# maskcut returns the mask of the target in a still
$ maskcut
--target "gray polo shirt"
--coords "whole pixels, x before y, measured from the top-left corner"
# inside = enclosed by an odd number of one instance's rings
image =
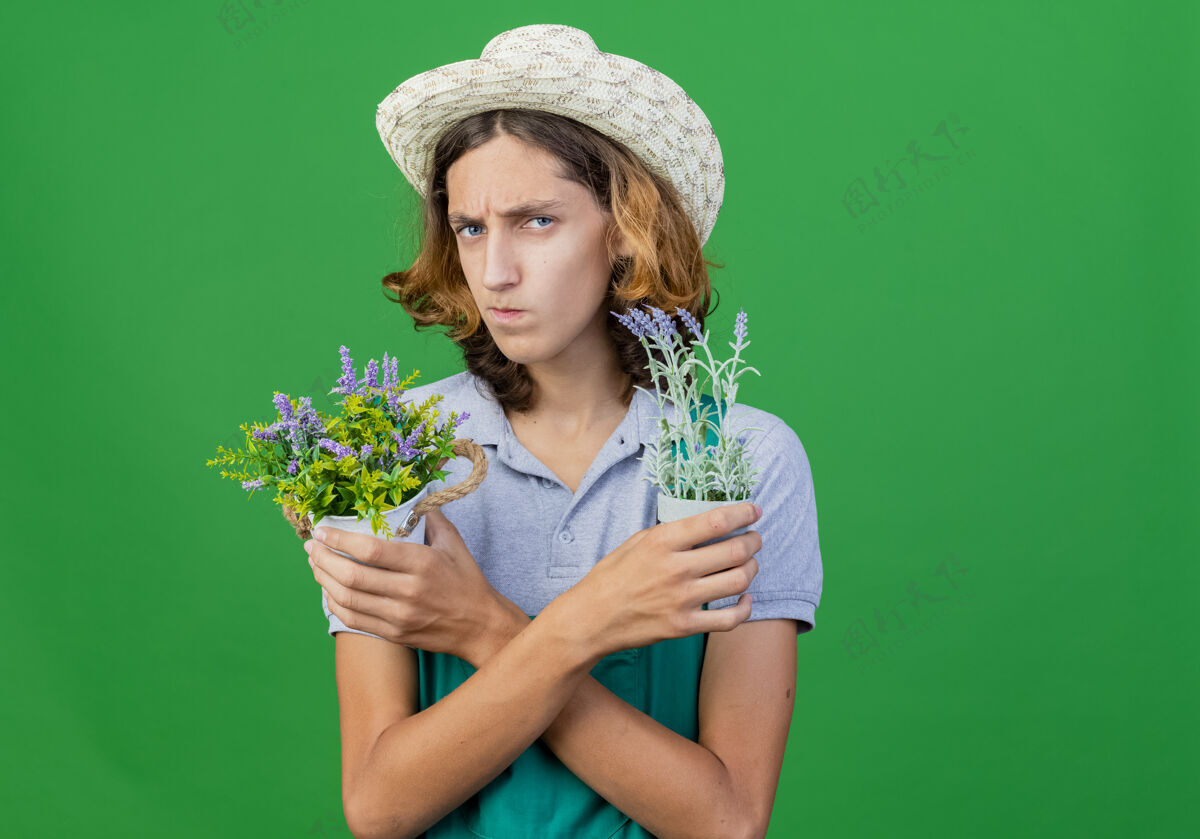
[[[486,385],[466,371],[404,392],[403,401],[421,402],[434,392],[444,395],[437,407],[444,418],[452,411],[471,414],[457,429],[458,436],[473,439],[488,455],[487,479],[472,493],[443,507],[492,586],[532,616],[580,580],[601,559],[639,530],[655,526],[658,489],[645,480],[644,446],[657,440],[658,405],[651,395],[637,389],[626,416],[600,450],[574,494],[518,441],[499,403],[487,396]],[[762,547],[756,555],[759,570],[748,589],[753,599],[750,620],[796,618],[798,634],[812,630],[823,586],[814,491],[808,457],[796,433],[776,415],[745,405],[735,405],[725,419],[735,429],[753,428],[747,447],[754,467],[760,470],[750,499],[762,507],[764,515],[751,527],[761,535]],[[459,483],[472,471],[470,460],[460,457],[446,463],[447,476],[434,489]],[[351,630],[329,610],[322,590],[322,602],[331,634]],[[737,595],[709,602],[709,610],[736,604]]]

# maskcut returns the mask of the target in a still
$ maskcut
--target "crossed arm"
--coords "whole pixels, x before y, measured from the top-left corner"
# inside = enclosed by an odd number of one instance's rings
[[[477,668],[478,691],[492,698],[483,708],[463,693],[467,683],[420,714],[442,717],[426,720],[424,729],[409,728],[412,716],[381,732],[370,752],[372,792],[379,801],[394,800],[390,791],[404,784],[410,801],[421,800],[432,811],[445,809],[448,776],[456,802],[476,792],[539,736],[567,767],[607,801],[661,839],[707,837],[738,839],[765,835],[780,771],[794,702],[796,628],[793,620],[769,620],[744,623],[730,631],[709,634],[698,697],[699,743],[687,739],[620,699],[588,674],[589,667],[567,666],[568,678],[557,676],[555,659],[547,659],[550,670],[528,669],[548,649],[570,660],[555,636],[537,633],[537,624],[508,600],[505,611],[496,615],[491,629],[464,658]],[[434,762],[447,768],[440,778],[426,778],[427,791],[420,790],[404,767]],[[480,724],[485,715],[512,721],[506,725]],[[508,709],[517,704],[528,712],[515,720]],[[418,817],[426,827],[432,815]],[[372,808],[386,824],[386,815]]]
[[[782,619],[744,622],[731,631],[709,634],[698,695],[699,742],[691,741],[625,702],[589,675],[540,738],[571,771],[608,802],[660,838],[713,836],[734,839],[765,836],[776,792],[794,705],[796,670],[796,621]],[[530,621],[514,604],[507,621],[497,628],[492,645],[504,644]]]

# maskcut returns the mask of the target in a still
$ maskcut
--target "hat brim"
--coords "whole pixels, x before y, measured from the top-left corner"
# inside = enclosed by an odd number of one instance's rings
[[[723,201],[724,171],[719,143],[706,116],[678,85],[656,70],[631,59],[605,53],[568,55],[564,54],[509,54],[498,60],[478,59],[456,62],[421,73],[402,83],[378,105],[376,127],[388,153],[420,195],[425,195],[433,148],[444,133],[466,116],[500,107],[527,108],[556,113],[582,122],[628,146],[652,170],[672,182],[680,194],[702,244],[708,239]]]

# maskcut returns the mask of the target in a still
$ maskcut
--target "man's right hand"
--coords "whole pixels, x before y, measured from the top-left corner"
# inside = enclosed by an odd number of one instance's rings
[[[704,610],[702,604],[745,592],[759,569],[754,555],[761,547],[761,536],[754,530],[696,549],[699,544],[757,522],[760,514],[751,502],[722,506],[704,513],[638,531],[614,551],[600,560],[581,581],[555,600],[569,631],[590,653],[595,662],[613,652],[702,633],[729,631],[746,620],[751,613],[750,594],[744,594],[731,608]]]

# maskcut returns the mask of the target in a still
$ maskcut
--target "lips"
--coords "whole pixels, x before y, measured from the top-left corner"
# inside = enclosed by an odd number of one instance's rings
[[[492,317],[499,322],[504,323],[512,321],[520,317],[524,312],[524,310],[514,309],[505,309],[491,308]]]

